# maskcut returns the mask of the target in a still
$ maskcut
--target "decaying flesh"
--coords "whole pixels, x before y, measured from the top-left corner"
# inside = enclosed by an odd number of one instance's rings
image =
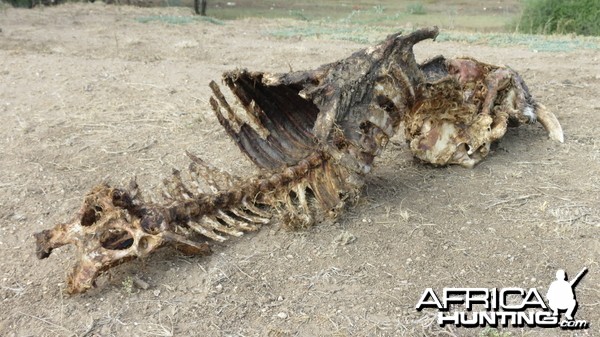
[[[471,168],[489,154],[491,144],[503,137],[507,130],[507,126],[539,121],[547,131],[551,139],[563,142],[563,131],[556,117],[541,104],[534,100],[523,80],[518,73],[507,67],[494,66],[477,61],[471,58],[446,59],[441,55],[422,64],[421,68],[426,76],[426,93],[405,115],[405,136],[409,143],[413,155],[426,162],[437,165],[457,164]]]
[[[220,123],[238,146],[263,173],[241,179],[213,167],[188,152],[191,162],[186,179],[177,169],[164,183],[163,202],[155,203],[144,199],[135,183],[126,188],[114,188],[104,184],[97,186],[85,197],[83,205],[71,221],[35,234],[38,258],[47,258],[55,248],[71,243],[77,247],[78,261],[68,277],[68,293],[81,293],[93,287],[99,273],[128,260],[147,256],[160,247],[170,245],[187,253],[204,254],[210,252],[209,241],[224,241],[229,236],[239,236],[274,220],[292,227],[305,227],[325,217],[335,217],[345,205],[357,199],[365,176],[372,169],[374,160],[402,125],[413,153],[424,161],[440,165],[455,163],[470,167],[489,153],[489,144],[503,136],[509,121],[532,122],[537,118],[553,138],[562,141],[562,132],[555,116],[533,100],[520,76],[510,69],[483,64],[472,59],[447,60],[440,56],[420,65],[414,59],[413,45],[423,40],[436,38],[438,28],[427,28],[406,35],[394,34],[377,46],[358,51],[346,59],[322,66],[315,70],[278,74],[238,70],[224,74],[223,81],[243,108],[242,113],[234,110],[215,82],[209,84],[213,94],[210,103]]]

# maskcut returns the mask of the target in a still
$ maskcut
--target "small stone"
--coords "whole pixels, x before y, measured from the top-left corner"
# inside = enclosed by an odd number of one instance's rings
[[[351,233],[344,231],[336,237],[333,241],[336,244],[341,246],[346,245],[348,245],[356,241],[356,236],[355,236]]]
[[[276,316],[281,319],[285,319],[289,316],[284,312],[281,312],[276,315]]]
[[[12,220],[15,221],[23,221],[27,219],[26,215],[17,213],[14,213],[12,216]]]
[[[141,279],[137,277],[133,277],[133,284],[138,288],[143,290],[147,290],[150,286],[148,283]]]

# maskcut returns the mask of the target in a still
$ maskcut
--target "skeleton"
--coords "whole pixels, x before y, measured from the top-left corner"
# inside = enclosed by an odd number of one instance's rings
[[[471,167],[488,154],[490,144],[503,136],[509,121],[530,123],[538,119],[553,139],[562,141],[562,131],[554,115],[534,101],[519,75],[510,69],[492,66],[470,59],[447,60],[440,56],[420,65],[414,60],[413,44],[438,36],[436,27],[418,30],[408,35],[393,34],[377,46],[358,51],[349,57],[311,71],[276,74],[238,70],[223,74],[223,80],[244,109],[242,115],[233,109],[214,81],[209,84],[213,92],[210,103],[220,123],[237,145],[262,172],[258,175],[243,179],[214,168],[190,153],[189,177],[185,180],[179,171],[174,170],[172,176],[164,181],[163,203],[145,201],[134,181],[128,188],[115,188],[102,184],[93,188],[72,220],[35,234],[37,258],[47,258],[55,248],[71,243],[77,247],[79,259],[68,277],[67,292],[80,293],[92,288],[100,273],[131,259],[145,257],[163,246],[170,245],[189,254],[209,254],[211,241],[221,242],[232,236],[239,236],[274,221],[296,228],[306,227],[326,217],[335,217],[348,204],[357,200],[365,176],[372,168],[374,159],[403,125],[414,156],[436,165],[455,164]],[[210,191],[202,190],[203,183]]]

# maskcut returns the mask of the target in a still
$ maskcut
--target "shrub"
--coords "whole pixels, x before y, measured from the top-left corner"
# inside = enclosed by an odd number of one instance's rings
[[[572,33],[583,35],[600,35],[600,1],[596,0],[525,0],[523,12],[517,24],[517,30],[524,33],[543,34],[550,34],[557,33],[559,34]]]
[[[409,4],[407,7],[407,12],[414,15],[425,15],[426,13],[426,11],[425,6],[419,3],[414,3],[416,4]]]
[[[24,8],[30,8],[33,6],[33,2],[30,0],[11,0],[6,2],[10,2],[13,7]]]

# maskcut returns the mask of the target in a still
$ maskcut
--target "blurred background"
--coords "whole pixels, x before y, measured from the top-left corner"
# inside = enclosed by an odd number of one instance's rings
[[[105,0],[106,4],[151,7],[187,7],[216,20],[231,20],[255,17],[275,19],[289,19],[320,24],[339,24],[354,27],[410,27],[436,24],[442,28],[470,32],[516,32],[534,34],[561,34],[600,35],[600,0],[497,0],[493,1],[467,0],[374,1],[296,0],[232,0],[228,1],[208,0]],[[60,4],[71,0],[0,0],[17,7],[29,7]]]

